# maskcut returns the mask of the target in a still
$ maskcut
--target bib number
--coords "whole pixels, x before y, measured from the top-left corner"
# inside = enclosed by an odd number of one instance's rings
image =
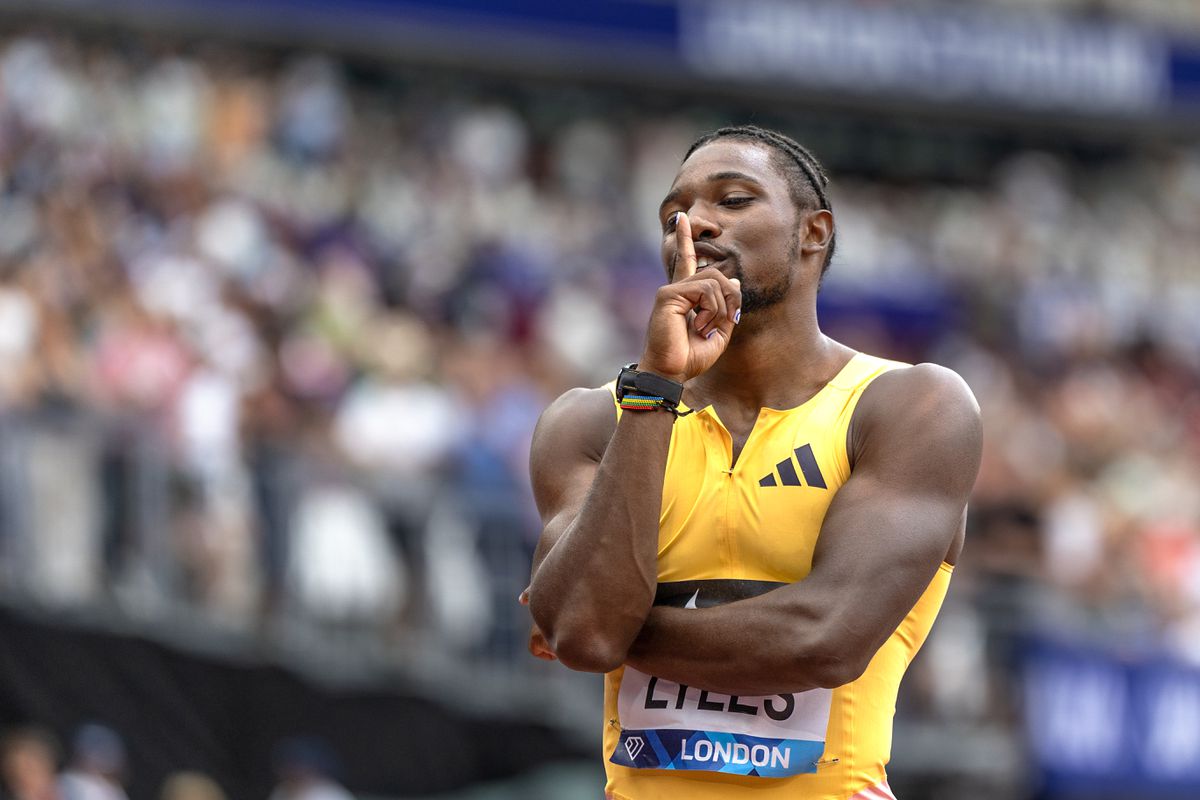
[[[623,729],[610,762],[633,768],[698,770],[767,777],[780,777],[814,772],[823,753],[833,690],[817,689],[796,693],[765,696],[738,696],[709,692],[658,678],[626,666],[618,695],[618,711]]]

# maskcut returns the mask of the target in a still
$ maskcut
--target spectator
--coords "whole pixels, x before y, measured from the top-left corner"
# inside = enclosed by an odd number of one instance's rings
[[[0,742],[0,797],[4,800],[64,800],[57,787],[57,747],[52,737],[40,728],[28,727],[12,730]]]
[[[226,800],[226,796],[217,783],[206,775],[195,772],[177,772],[170,775],[164,784],[159,800]]]
[[[281,741],[277,747],[274,766],[277,778],[277,785],[269,800],[353,800],[353,796],[335,782],[332,775],[335,770],[335,758],[326,743],[319,739],[311,737],[297,737]]]
[[[125,746],[119,735],[109,727],[96,723],[87,723],[79,728],[74,737],[70,764],[59,780],[59,789],[62,800],[128,800],[123,785],[126,766]]]

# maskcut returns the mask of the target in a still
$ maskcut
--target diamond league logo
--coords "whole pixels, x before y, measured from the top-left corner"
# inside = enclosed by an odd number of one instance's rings
[[[637,756],[644,747],[644,741],[642,737],[634,736],[626,739],[624,744],[631,761],[636,760]]]

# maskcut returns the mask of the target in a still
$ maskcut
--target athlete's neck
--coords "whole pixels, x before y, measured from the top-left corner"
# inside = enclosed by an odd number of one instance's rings
[[[854,350],[825,336],[817,324],[815,309],[810,306],[802,310],[781,303],[754,313],[745,313],[727,349],[713,366],[688,384],[690,391],[704,404],[731,406],[743,413],[756,415],[760,408],[786,409],[800,405],[811,397],[839,372],[853,354]]]

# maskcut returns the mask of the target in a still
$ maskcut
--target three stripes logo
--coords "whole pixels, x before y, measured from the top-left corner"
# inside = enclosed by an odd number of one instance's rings
[[[827,489],[827,485],[815,459],[811,444],[806,444],[794,450],[794,461],[792,455],[775,465],[779,476],[778,482],[774,471],[760,479],[759,485],[763,487],[792,486],[800,486],[807,485],[814,488]],[[803,478],[803,483],[797,472],[796,467],[797,463]]]

